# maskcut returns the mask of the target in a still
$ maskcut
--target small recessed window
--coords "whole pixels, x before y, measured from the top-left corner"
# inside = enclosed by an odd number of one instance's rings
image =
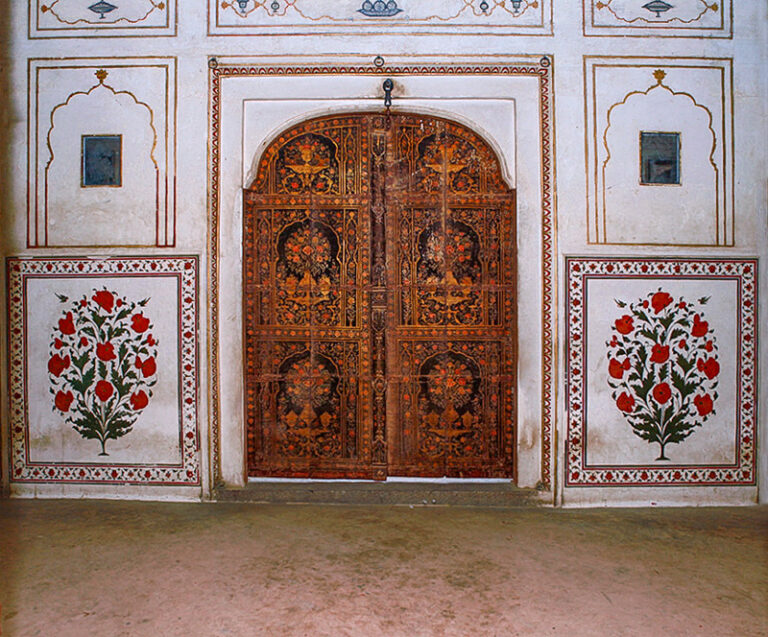
[[[82,144],[81,187],[105,186],[118,187],[122,186],[121,159],[122,135],[82,135]]]
[[[671,132],[640,132],[641,184],[680,184],[680,134]]]

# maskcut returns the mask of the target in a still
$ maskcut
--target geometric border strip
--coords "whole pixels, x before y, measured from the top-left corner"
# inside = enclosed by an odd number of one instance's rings
[[[610,258],[566,257],[567,284],[566,307],[567,342],[566,349],[566,400],[567,422],[565,486],[747,486],[756,484],[757,372],[757,259],[705,258]],[[587,368],[586,363],[586,283],[589,278],[606,279],[628,279],[633,278],[656,279],[715,279],[736,281],[738,286],[737,355],[737,461],[730,465],[679,465],[667,467],[607,465],[587,466],[585,457]]]
[[[11,481],[27,483],[131,484],[174,486],[195,486],[201,483],[197,405],[198,260],[197,256],[175,256],[171,257],[115,257],[93,258],[72,257],[48,258],[7,258],[9,382],[10,398]],[[34,462],[28,460],[26,417],[27,413],[26,363],[25,278],[30,277],[55,279],[63,276],[142,277],[163,275],[176,277],[179,282],[179,326],[178,343],[180,355],[181,464],[109,464]]]
[[[225,78],[336,75],[389,76],[426,76],[441,75],[485,77],[504,76],[532,77],[538,79],[542,177],[541,204],[541,264],[542,286],[541,311],[541,470],[539,486],[546,490],[552,489],[555,379],[554,368],[555,329],[554,292],[556,288],[555,248],[554,157],[554,107],[553,62],[549,56],[531,56],[516,63],[424,64],[410,63],[375,66],[367,64],[341,64],[294,66],[219,63],[216,58],[209,58],[210,129],[209,134],[209,264],[209,353],[211,468],[214,485],[221,480],[220,451],[220,424],[219,309],[218,305],[220,240],[219,225],[221,148],[222,84]]]

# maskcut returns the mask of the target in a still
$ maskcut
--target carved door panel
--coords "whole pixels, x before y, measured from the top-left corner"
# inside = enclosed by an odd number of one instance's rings
[[[387,193],[389,269],[393,311],[388,331],[390,387],[387,439],[390,475],[511,477],[513,468],[514,312],[515,195],[503,183],[495,154],[476,134],[450,121],[414,116],[402,116],[393,120]]]
[[[370,192],[368,121],[357,117],[337,117],[308,122],[281,135],[262,156],[255,181],[244,195],[244,267],[245,385],[248,466],[250,475],[334,477],[371,477],[369,280]]]
[[[244,193],[244,300],[246,420],[249,475],[364,478],[393,475],[513,477],[514,417],[514,264],[515,196],[502,181],[497,159],[485,142],[463,126],[445,120],[414,115],[353,114],[310,120],[282,134],[263,154],[254,183]]]

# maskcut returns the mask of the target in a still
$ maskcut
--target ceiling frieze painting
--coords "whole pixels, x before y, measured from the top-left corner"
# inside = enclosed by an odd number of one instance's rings
[[[677,37],[728,38],[732,37],[732,0],[583,0],[585,36],[608,35],[621,36],[628,35],[662,37],[666,36]]]
[[[358,33],[455,33],[458,28],[468,34],[490,33],[548,35],[552,33],[551,0],[276,0],[209,0],[209,31],[211,35],[273,34],[277,33],[342,32],[353,30]]]
[[[176,0],[31,0],[29,7],[29,37],[34,38],[77,37],[118,37],[164,35],[176,35]]]

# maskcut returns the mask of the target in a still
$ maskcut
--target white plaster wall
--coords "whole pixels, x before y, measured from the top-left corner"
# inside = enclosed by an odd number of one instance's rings
[[[9,91],[6,98],[5,165],[13,167],[3,192],[2,241],[6,255],[42,255],[39,250],[27,249],[27,59],[34,57],[98,57],[175,56],[178,61],[178,235],[175,249],[133,248],[133,254],[200,254],[200,281],[208,280],[207,261],[208,56],[262,56],[275,63],[332,64],[351,54],[371,61],[375,55],[404,56],[413,61],[438,62],[464,55],[487,63],[512,54],[547,54],[554,60],[556,141],[558,266],[557,401],[558,439],[555,493],[559,501],[571,505],[719,504],[750,501],[755,495],[732,488],[617,488],[591,489],[562,487],[564,400],[564,255],[635,255],[760,256],[760,317],[768,316],[768,231],[767,214],[768,190],[766,153],[768,85],[765,74],[768,20],[765,2],[734,2],[733,39],[584,37],[581,2],[554,3],[554,36],[462,37],[458,34],[419,36],[337,34],[321,36],[208,37],[205,2],[186,2],[180,7],[177,37],[28,39],[26,2],[12,2],[8,12],[7,62]],[[640,56],[648,53],[663,57],[733,57],[735,176],[734,193],[735,247],[685,248],[595,245],[587,243],[587,222],[583,56]],[[276,97],[266,85],[260,94],[249,91],[227,104],[226,139],[236,154],[226,156],[228,180],[223,208],[231,222],[222,228],[222,251],[232,260],[228,266],[234,272],[239,246],[239,189],[248,170],[242,146],[245,98],[267,104]],[[519,401],[521,485],[534,483],[540,409],[537,375],[522,378],[523,386]],[[227,479],[235,484],[243,479],[239,380],[231,374],[226,380],[223,452]],[[98,497],[200,497],[200,489],[54,486],[16,490],[20,494]],[[199,387],[204,475],[210,475],[208,368],[208,296],[204,285],[200,286],[201,338]],[[237,358],[239,278],[222,285],[225,312],[222,316],[221,356]],[[535,370],[538,347],[538,322],[539,302],[533,296],[521,298],[520,325],[531,319],[531,331],[525,332],[526,347],[520,349],[520,369]],[[519,239],[522,256],[538,254],[539,229],[534,209],[525,209],[527,198],[519,197]],[[521,192],[534,190],[537,176],[525,170],[534,158],[518,151],[507,167]],[[318,97],[352,99],[361,109],[376,103],[373,84],[342,93],[318,88]],[[515,95],[517,148],[529,148],[537,132],[527,127],[521,99]],[[487,99],[508,100],[513,91],[494,92],[496,83],[489,81],[467,90],[447,94],[458,103],[476,90]],[[758,460],[760,500],[768,502],[768,455],[761,443]],[[539,284],[536,262],[520,258],[521,281],[532,288]],[[90,248],[83,250],[49,249],[42,254],[125,254],[125,249]],[[768,374],[768,335],[763,318],[760,332],[759,369]],[[6,388],[2,404],[3,466],[7,468],[8,405]],[[434,108],[432,88],[420,91],[406,97],[424,108]],[[760,411],[759,440],[768,440],[766,410]],[[483,123],[482,132],[504,144],[502,133]],[[761,381],[759,405],[768,404],[768,383]],[[280,126],[277,120],[261,133],[264,140]],[[3,338],[3,382],[8,361]],[[314,104],[295,108],[317,113]],[[5,327],[6,311],[0,312],[0,327]],[[204,498],[211,484],[206,478],[202,491]],[[298,102],[296,95],[283,96]],[[536,346],[527,349],[527,339]]]

